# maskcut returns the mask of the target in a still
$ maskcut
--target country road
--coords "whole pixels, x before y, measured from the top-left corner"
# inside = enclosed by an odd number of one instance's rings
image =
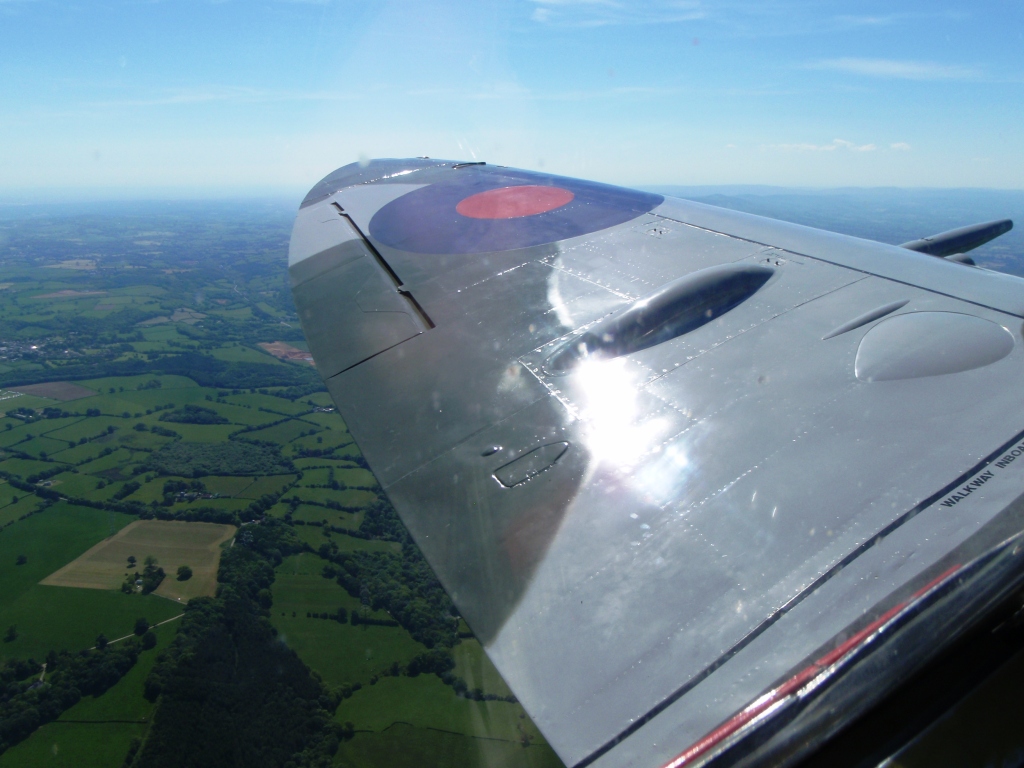
[[[150,626],[150,628],[163,625],[181,618],[185,614],[183,613],[168,619],[157,623]],[[133,633],[113,640],[108,640],[108,645],[116,643],[135,636]],[[97,646],[94,646],[88,650],[95,650]]]

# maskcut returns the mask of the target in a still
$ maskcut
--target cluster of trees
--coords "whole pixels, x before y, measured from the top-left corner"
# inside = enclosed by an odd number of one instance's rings
[[[348,533],[365,538],[401,542],[401,554],[370,552],[342,553],[334,542],[324,542],[317,553],[329,562],[321,574],[326,578],[332,578],[369,608],[386,610],[396,621],[372,619],[363,611],[351,611],[351,624],[400,625],[430,650],[413,658],[404,668],[397,666],[387,674],[415,676],[428,673],[435,674],[460,696],[475,700],[498,700],[516,702],[515,697],[484,693],[480,688],[470,689],[465,681],[454,674],[455,663],[449,650],[464,635],[457,631],[458,620],[453,605],[392,507],[386,500],[379,500],[368,508],[358,531]]]
[[[69,470],[66,465],[61,464],[34,474],[29,476],[27,479],[27,483],[33,484],[38,483]],[[76,472],[73,468],[69,471]]]
[[[106,646],[92,651],[51,653],[47,656],[45,681],[37,680],[42,667],[33,660],[23,661],[6,661],[0,669],[0,753],[25,738],[41,725],[54,720],[86,695],[99,696],[120,680],[135,665],[142,642],[133,638],[114,646]]]
[[[415,545],[405,545],[401,554],[386,552],[363,552],[341,553],[331,550],[328,544],[321,547],[320,554],[337,565],[337,582],[366,606],[375,610],[385,610],[418,641],[429,648],[454,646],[457,641],[457,620],[452,603]]]
[[[145,558],[145,566],[141,574],[142,584],[142,594],[149,594],[158,588],[164,579],[166,575],[162,567],[159,566],[156,558],[150,555]]]
[[[199,494],[208,492],[205,485],[201,480],[193,480],[190,482],[170,479],[165,482],[162,490],[163,496],[173,496],[179,493],[195,493]]]
[[[173,430],[155,425],[151,427],[147,427],[145,423],[139,422],[134,426],[134,430],[141,432],[149,431],[158,435],[171,438],[179,438],[182,436]]]
[[[23,406],[6,411],[6,416],[18,419],[25,423],[32,423],[39,420],[48,419],[66,418],[78,414],[74,414],[56,407],[45,407],[41,411]]]
[[[129,594],[133,594],[137,585],[141,580],[141,594],[149,594],[157,589],[166,576],[163,568],[159,566],[156,558],[151,555],[145,558],[143,571],[141,573],[137,571],[127,576],[121,588],[122,592]],[[134,567],[134,556],[129,561],[129,567]]]
[[[112,498],[116,500],[122,500],[141,488],[141,484],[136,481],[128,481],[114,493]]]
[[[229,420],[212,409],[190,404],[179,409],[164,413],[160,417],[160,421],[190,424],[208,425],[229,423]]]
[[[197,478],[209,475],[266,475],[283,474],[295,471],[294,465],[281,455],[280,447],[274,444],[234,441],[227,441],[219,443],[196,443],[177,441],[166,445],[151,454],[147,462],[147,468],[162,474]]]
[[[367,510],[359,529],[363,537],[401,542],[401,553],[381,552],[342,552],[332,540],[321,545],[317,553],[332,565],[325,566],[323,574],[327,578],[335,578],[340,585],[369,608],[386,611],[418,641],[430,648],[451,647],[458,642],[456,613],[453,605],[419,550],[412,541],[393,508],[387,501],[379,500]]]
[[[369,538],[396,542],[412,545],[412,540],[392,505],[385,499],[379,498],[367,508],[358,530]]]
[[[372,485],[350,485],[336,479],[335,475],[335,471],[332,466],[329,470],[327,483],[318,484],[314,483],[307,484],[305,487],[314,488],[322,488],[336,490],[344,490],[348,489],[375,492],[379,492],[380,488],[376,484]],[[296,505],[302,501],[297,497],[293,497],[292,503]],[[327,505],[330,506],[330,501]]]
[[[268,392],[270,394],[283,399],[289,400],[293,402],[303,397],[308,397],[309,395],[327,391],[323,384],[318,381],[310,381],[308,384],[292,386]]]
[[[174,479],[165,481],[162,491],[163,500],[162,501],[163,506],[168,507],[172,506],[176,500],[191,501],[208,494],[208,490],[203,482],[199,480],[193,480],[190,482]]]
[[[287,646],[279,641],[267,615],[275,564],[286,555],[304,549],[291,527],[272,521],[244,529],[235,546],[224,551],[218,574],[219,586],[216,598],[195,598],[188,603],[174,642],[160,655],[145,683],[145,696],[159,703],[150,732],[133,765],[161,768],[165,766],[243,766],[258,768],[291,764],[295,766],[328,766],[346,730],[330,718],[344,692],[324,685]]]

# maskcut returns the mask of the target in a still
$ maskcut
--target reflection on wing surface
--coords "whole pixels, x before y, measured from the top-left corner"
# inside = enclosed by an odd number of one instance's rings
[[[934,578],[943,558],[1007,507],[1021,492],[1020,463],[1009,464],[952,509],[936,493],[986,470],[994,452],[1024,432],[1021,398],[1023,285],[1019,280],[897,248],[673,200],[648,200],[606,188],[584,188],[605,206],[593,227],[572,203],[519,218],[506,250],[481,217],[468,230],[458,218],[459,195],[523,184],[580,191],[579,183],[555,177],[444,163],[403,167],[395,160],[377,182],[321,188],[299,215],[312,222],[334,202],[344,208],[366,243],[389,264],[434,324],[341,371],[332,363],[366,340],[359,327],[331,320],[348,287],[295,292],[313,354],[350,429],[413,536],[504,677],[567,765],[654,765],[666,762],[743,708],[852,626],[899,602],[892,595]],[[653,331],[638,320],[645,297],[667,296],[702,270],[719,280],[745,278],[691,317],[685,301],[669,308]],[[384,210],[402,212],[401,237],[372,222]],[[425,235],[405,251],[419,210]],[[292,252],[309,240],[298,223]],[[458,243],[448,252],[428,252],[436,243]]]

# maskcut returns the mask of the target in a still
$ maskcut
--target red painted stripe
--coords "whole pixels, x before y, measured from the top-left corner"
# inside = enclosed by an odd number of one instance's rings
[[[958,571],[962,566],[956,565],[951,567],[918,590],[908,599],[891,608],[838,646],[795,674],[785,682],[762,696],[689,747],[662,768],[681,768],[701,756],[738,731],[776,703],[797,692],[821,672],[839,661],[858,647],[880,628],[894,618],[911,603]]]

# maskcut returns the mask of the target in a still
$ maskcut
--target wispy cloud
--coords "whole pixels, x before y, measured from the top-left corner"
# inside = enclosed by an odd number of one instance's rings
[[[244,87],[211,87],[199,88],[164,89],[153,95],[138,97],[90,102],[89,107],[115,107],[182,106],[215,103],[230,103],[243,104],[270,103],[296,101],[341,101],[359,98],[357,93],[272,90]]]
[[[420,88],[401,91],[402,95],[407,97],[439,99],[457,101],[507,101],[513,99],[521,99],[533,101],[573,102],[608,100],[616,100],[626,98],[661,98],[666,96],[677,95],[688,90],[678,86],[665,85],[649,86],[619,86],[595,89],[556,90],[548,91],[527,88],[515,83],[498,83],[490,86],[477,88],[443,87]]]
[[[890,149],[896,151],[911,151],[911,145],[905,142],[890,143]]]
[[[699,0],[642,0],[638,2],[624,2],[620,0],[530,0],[535,6],[530,18],[537,23],[566,26],[591,27],[617,25],[634,25],[674,23],[702,19],[707,15]]]
[[[836,26],[844,28],[873,27],[887,26],[897,22],[904,17],[900,15],[891,14],[882,16],[854,15],[841,15],[834,18],[834,22]]]
[[[837,151],[866,152],[876,151],[877,147],[874,143],[859,144],[838,138],[827,144],[799,143],[762,145],[762,149],[792,152],[833,152]]]
[[[925,61],[897,60],[847,57],[816,62],[808,65],[809,69],[829,70],[864,76],[897,79],[920,80],[963,80],[978,79],[982,73],[976,68]]]

